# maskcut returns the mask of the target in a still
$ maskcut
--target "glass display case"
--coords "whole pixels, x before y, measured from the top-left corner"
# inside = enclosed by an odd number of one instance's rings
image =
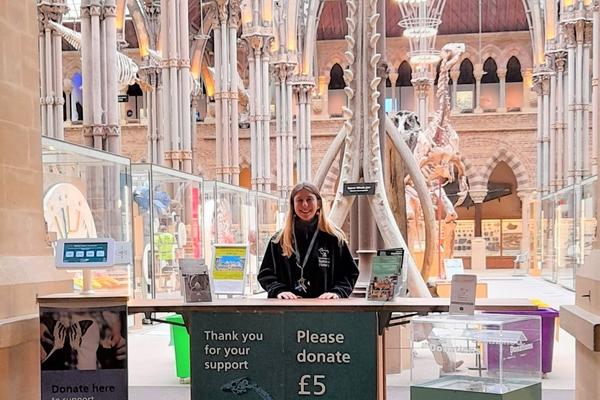
[[[202,178],[183,172],[151,164],[132,164],[134,242],[135,246],[135,292],[145,298],[180,298],[179,260],[183,258],[204,258],[202,226]]]
[[[249,291],[254,294],[263,291],[257,281],[257,275],[264,255],[269,242],[272,237],[282,226],[279,216],[280,199],[276,196],[261,192],[251,191],[249,194],[249,214],[250,218],[249,249],[249,265],[247,281],[249,285]]]
[[[420,400],[521,399],[541,399],[541,321],[539,316],[494,314],[458,315],[443,314],[412,318],[412,345],[411,400]]]
[[[43,199],[44,215],[48,233],[52,239],[81,238],[111,238],[116,241],[132,241],[131,189],[130,161],[128,158],[46,137],[42,137],[42,155],[44,195]],[[96,291],[105,291],[129,294],[133,272],[130,265],[119,265],[109,268],[92,271],[92,289]],[[83,283],[82,272],[74,270],[72,273],[76,290],[81,288]]]
[[[217,181],[204,181],[204,231],[206,236],[204,242],[204,254],[206,255],[207,265],[212,269],[212,247],[216,244],[238,244],[249,245],[250,241],[249,190],[229,184]]]

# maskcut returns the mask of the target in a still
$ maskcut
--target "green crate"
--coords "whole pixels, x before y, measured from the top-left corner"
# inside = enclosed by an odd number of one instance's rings
[[[170,325],[171,340],[174,345],[176,368],[176,376],[181,379],[186,379],[190,377],[190,339],[186,328],[182,326]],[[176,314],[164,318],[168,321],[183,324],[183,316]]]

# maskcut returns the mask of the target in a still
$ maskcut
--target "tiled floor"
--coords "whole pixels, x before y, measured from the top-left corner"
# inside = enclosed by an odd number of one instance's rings
[[[181,384],[175,374],[174,351],[170,345],[169,326],[162,324],[149,326],[143,326],[138,329],[132,327],[129,332],[129,380],[131,400],[190,400],[189,384]],[[510,297],[519,297],[536,298],[556,308],[563,304],[574,304],[574,293],[540,278],[528,277],[514,277],[507,271],[493,271],[480,274],[479,279],[488,283],[488,295],[495,298]],[[553,369],[543,381],[543,400],[571,400],[575,398],[574,391],[575,376],[574,339],[561,329],[559,333],[559,341],[554,343],[554,356]],[[387,385],[388,399],[409,400],[408,379],[399,375],[387,375]]]

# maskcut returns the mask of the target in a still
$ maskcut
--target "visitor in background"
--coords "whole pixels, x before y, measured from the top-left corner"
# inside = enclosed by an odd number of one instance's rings
[[[343,232],[330,221],[322,210],[322,199],[317,187],[309,183],[300,183],[294,187],[290,195],[290,201],[284,227],[269,241],[258,276],[258,281],[267,292],[269,298],[289,299],[304,298],[337,299],[349,297],[358,278],[359,272],[350,252]]]

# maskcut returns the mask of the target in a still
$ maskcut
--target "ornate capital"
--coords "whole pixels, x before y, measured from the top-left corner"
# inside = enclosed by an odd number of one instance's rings
[[[230,26],[237,28],[239,26],[240,20],[241,15],[240,0],[230,0],[229,5],[229,20]]]
[[[228,17],[228,6],[229,0],[217,0],[216,3],[217,7],[218,21],[222,23],[225,22],[226,24]]]
[[[487,189],[469,189],[469,194],[474,203],[479,204],[483,203],[484,200],[488,193]]]
[[[37,9],[38,7],[38,20],[40,23],[40,30],[48,28],[48,21],[51,20],[55,22],[60,23],[63,15],[68,11],[68,7],[63,0],[57,0],[53,1],[49,0],[43,0],[38,2]]]
[[[534,89],[538,96],[546,95],[549,94],[550,80],[550,76],[554,75],[553,71],[549,69],[546,65],[539,65],[535,70],[532,76],[533,81]]]
[[[89,5],[91,6],[87,7],[89,11],[89,16],[101,16],[102,14],[102,7],[99,5]],[[83,13],[84,7],[82,7],[82,15]]]
[[[421,78],[416,78],[411,80],[411,82],[419,97],[426,97],[432,87],[434,81],[430,79],[425,77],[419,77]]]
[[[108,17],[116,17],[116,6],[104,6],[103,15],[105,18]]]
[[[120,135],[120,126],[118,125],[108,125],[104,126],[104,136],[107,137],[111,137],[111,136],[115,137]]]
[[[160,1],[161,0],[152,0],[150,1],[145,1],[144,4],[144,9],[146,13],[149,17],[157,16],[160,15],[161,10]]]
[[[259,56],[263,46],[263,37],[256,35],[255,36],[247,37],[247,41],[251,48],[257,56]]]
[[[564,51],[558,51],[554,53],[554,61],[556,68],[557,72],[563,72],[565,69],[568,53]]]

